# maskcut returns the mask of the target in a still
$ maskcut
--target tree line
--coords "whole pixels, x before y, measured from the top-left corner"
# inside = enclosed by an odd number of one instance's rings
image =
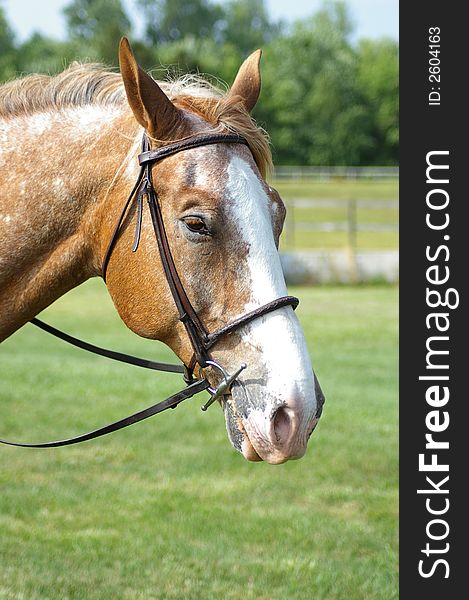
[[[208,0],[134,0],[146,25],[139,35],[133,32],[131,20],[120,0],[71,0],[64,9],[67,37],[63,42],[36,32],[23,42],[19,43],[0,5],[0,80],[4,81],[31,72],[57,73],[74,60],[92,60],[116,67],[118,41],[123,34],[130,38],[140,63],[158,78],[164,78],[168,67],[184,72],[208,74],[222,81],[231,83],[242,60],[259,46],[263,49],[261,98],[253,116],[271,135],[275,163],[305,165],[396,165],[398,161],[398,43],[390,39],[364,39],[353,43],[353,23],[345,2],[327,0],[319,10],[308,18],[289,24],[271,19],[263,0],[230,0],[223,4]]]

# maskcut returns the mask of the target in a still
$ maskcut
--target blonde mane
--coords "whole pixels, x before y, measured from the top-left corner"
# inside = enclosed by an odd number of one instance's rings
[[[100,64],[81,64],[76,62],[57,75],[34,74],[12,81],[0,86],[0,118],[8,118],[55,110],[91,105],[127,107],[127,102],[121,75],[107,70]],[[221,132],[226,131],[239,133],[246,139],[261,173],[265,177],[272,167],[272,160],[267,133],[257,125],[245,109],[240,98],[227,95],[200,76],[186,75],[173,80],[158,83],[167,96],[179,107],[197,114]]]

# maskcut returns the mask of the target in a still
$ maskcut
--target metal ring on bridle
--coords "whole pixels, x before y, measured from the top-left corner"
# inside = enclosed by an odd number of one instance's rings
[[[231,375],[230,375],[216,362],[212,360],[205,360],[206,364],[219,371],[223,375],[223,380],[216,389],[210,386],[206,389],[212,396],[201,408],[202,411],[206,411],[213,402],[217,399],[229,391],[232,385],[242,371],[247,367],[246,363],[242,363],[238,369]]]
[[[207,365],[212,367],[219,371],[223,377],[225,382],[227,382],[229,377],[229,376],[222,366],[217,363],[216,361],[212,360],[207,360],[206,363]],[[207,389],[207,391],[211,393],[212,395],[216,393],[218,388],[214,388],[210,385]]]

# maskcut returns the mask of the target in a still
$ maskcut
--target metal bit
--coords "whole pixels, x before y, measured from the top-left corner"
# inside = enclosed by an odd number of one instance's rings
[[[209,407],[212,404],[219,398],[229,391],[233,383],[244,369],[247,367],[246,363],[242,363],[237,371],[236,371],[231,375],[228,376],[224,370],[220,368],[220,369],[223,374],[224,379],[214,391],[209,399],[201,408],[202,411],[206,411]]]

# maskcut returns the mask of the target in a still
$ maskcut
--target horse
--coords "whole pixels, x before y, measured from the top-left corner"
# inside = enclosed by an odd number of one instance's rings
[[[177,275],[206,331],[215,331],[268,303],[270,309],[214,342],[209,357],[233,373],[243,361],[247,366],[220,398],[230,442],[248,460],[277,464],[304,456],[309,438],[318,421],[322,406],[302,329],[291,305],[275,305],[274,300],[287,294],[277,245],[287,211],[278,193],[265,181],[272,162],[267,133],[255,123],[250,114],[260,96],[260,49],[243,61],[231,87],[224,93],[200,77],[186,76],[164,82],[155,80],[139,66],[127,38],[122,39],[119,48],[120,74],[106,69],[102,65],[73,63],[59,75],[30,75],[0,86],[0,343],[65,293],[93,277],[103,277],[103,261],[106,254],[105,283],[122,322],[137,335],[167,344],[184,364],[217,386],[217,371],[199,359],[194,365],[194,346],[175,306],[155,239],[149,214],[132,202],[126,212],[111,252],[106,252],[122,207],[139,173],[137,157],[144,133],[151,150],[165,149],[172,144],[189,142],[189,146],[149,166]],[[237,135],[245,143],[213,143],[190,147],[193,137]],[[139,238],[137,252],[130,251],[136,226]]]

